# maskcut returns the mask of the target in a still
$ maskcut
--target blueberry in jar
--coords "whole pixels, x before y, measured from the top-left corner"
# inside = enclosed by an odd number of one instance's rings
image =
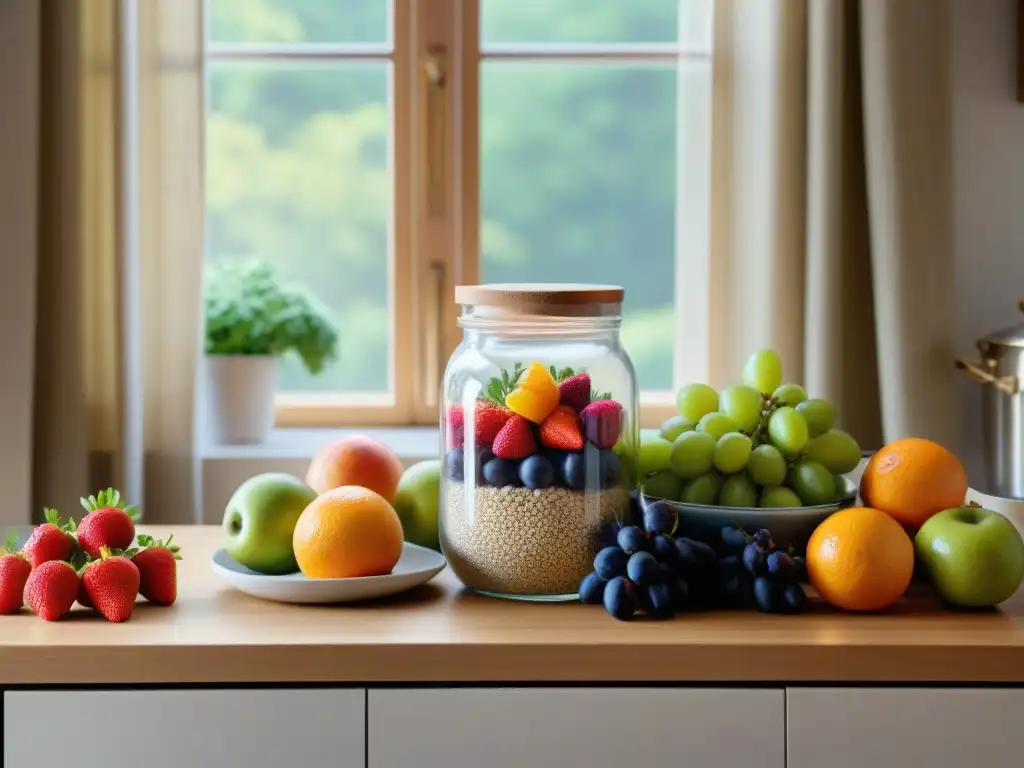
[[[446,458],[446,473],[449,478],[457,482],[462,482],[464,478],[464,452],[462,448],[456,448],[449,452]]]
[[[510,459],[493,458],[483,466],[483,478],[492,487],[499,488],[519,485],[519,461]]]
[[[586,484],[586,467],[585,458],[583,453],[566,453],[562,466],[562,476],[565,486],[570,489],[580,491],[584,489]]]
[[[523,460],[519,469],[519,476],[523,485],[533,490],[545,489],[553,484],[555,476],[554,468],[549,460],[544,456],[537,454]]]

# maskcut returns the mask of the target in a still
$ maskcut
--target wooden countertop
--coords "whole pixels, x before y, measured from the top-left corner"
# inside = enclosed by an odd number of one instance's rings
[[[612,620],[601,608],[577,604],[528,604],[485,598],[466,591],[447,569],[429,584],[401,596],[369,604],[322,607],[291,606],[262,601],[236,591],[215,579],[209,557],[220,542],[219,527],[154,527],[146,531],[161,536],[173,534],[182,547],[178,603],[169,609],[140,603],[128,623],[112,624],[79,608],[61,622],[47,623],[28,613],[0,617],[0,685],[190,683],[334,682],[338,683],[537,682],[579,683],[594,682],[1003,682],[1024,683],[1024,589],[1001,611],[982,613],[945,613],[926,598],[906,601],[884,615],[862,616],[842,614],[819,604],[801,616],[772,616],[751,612],[715,612],[681,616],[668,622]]]

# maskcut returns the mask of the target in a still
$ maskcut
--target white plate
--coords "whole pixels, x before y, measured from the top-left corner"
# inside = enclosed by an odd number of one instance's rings
[[[239,590],[256,597],[279,602],[313,604],[353,602],[396,594],[426,583],[444,569],[446,561],[441,554],[433,550],[406,542],[399,560],[391,574],[379,576],[327,579],[310,579],[299,573],[284,575],[265,575],[251,570],[233,560],[222,547],[215,551],[211,563],[214,573]]]

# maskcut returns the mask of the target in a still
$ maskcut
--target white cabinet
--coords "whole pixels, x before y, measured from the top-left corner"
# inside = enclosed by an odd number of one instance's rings
[[[4,694],[4,767],[13,768],[72,766],[79,768],[329,768],[363,768],[365,759],[365,690],[341,690],[238,690],[17,691]]]
[[[628,766],[632,768],[661,768],[684,765],[691,768],[783,768],[785,761],[784,691],[763,689],[743,690],[645,688],[501,689],[465,688],[458,689],[370,690],[368,697],[368,768],[521,768],[525,766]]]
[[[1024,730],[1021,726],[1024,709],[1024,690],[949,688],[792,688],[787,691],[788,768],[904,768],[921,765],[930,768],[960,768],[964,766],[1019,766],[1024,748]]]

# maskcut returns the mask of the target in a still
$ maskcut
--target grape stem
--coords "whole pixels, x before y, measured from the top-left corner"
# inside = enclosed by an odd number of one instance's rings
[[[753,536],[747,532],[745,530],[738,522],[734,520],[730,520],[731,525],[742,534],[747,541],[750,542],[753,540]]]

